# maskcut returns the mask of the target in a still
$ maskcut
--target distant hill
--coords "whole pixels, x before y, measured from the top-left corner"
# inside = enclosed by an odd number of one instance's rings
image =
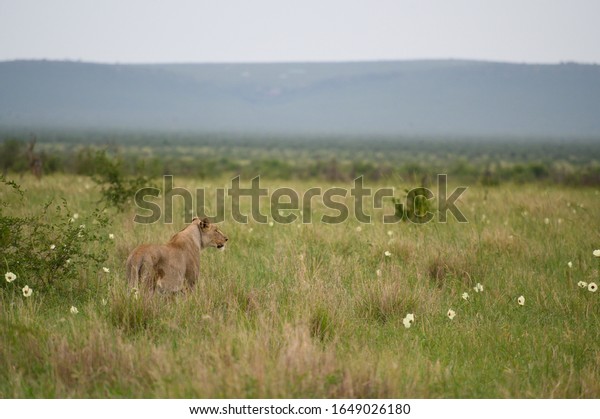
[[[531,65],[467,61],[420,61],[335,63],[114,65],[72,62],[30,61],[0,62],[0,127],[99,128],[120,128],[149,130],[222,131],[249,133],[301,133],[510,136],[600,137],[600,66],[575,64]]]

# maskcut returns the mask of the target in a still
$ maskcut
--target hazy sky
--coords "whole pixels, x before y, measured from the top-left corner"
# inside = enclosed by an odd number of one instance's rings
[[[375,60],[437,58],[457,58],[540,63],[571,61],[600,63],[600,0],[212,0],[163,0],[0,0],[0,60],[23,59],[64,59],[114,63],[163,62],[234,62]]]

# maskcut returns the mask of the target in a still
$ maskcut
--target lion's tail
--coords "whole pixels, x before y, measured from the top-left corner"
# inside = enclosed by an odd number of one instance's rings
[[[141,269],[143,265],[143,258],[135,254],[131,254],[128,258],[126,264],[126,271],[127,275],[128,285],[133,288],[134,287],[139,288],[140,276]]]

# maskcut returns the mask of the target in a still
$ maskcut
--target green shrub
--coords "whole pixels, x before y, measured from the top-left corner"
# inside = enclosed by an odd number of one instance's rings
[[[395,216],[405,221],[410,221],[417,224],[429,221],[427,214],[428,212],[432,212],[432,206],[429,195],[431,193],[426,187],[418,187],[410,190],[406,189],[406,193],[407,193],[405,202],[398,198],[393,199],[395,210]]]
[[[96,152],[94,162],[95,172],[91,176],[93,181],[97,183],[101,188],[102,202],[117,209],[119,211],[123,211],[127,205],[132,202],[135,194],[140,188],[152,186],[148,177],[141,175],[134,177],[126,177],[124,173],[123,164],[122,160],[115,158],[110,158],[104,150]]]
[[[66,200],[55,206],[50,201],[39,209],[30,207],[25,198],[25,192],[14,182],[0,178],[0,182],[3,190],[0,194],[0,247],[2,251],[1,261],[5,264],[7,272],[13,272],[22,281],[26,279],[30,287],[44,287],[66,282],[77,277],[82,273],[101,270],[102,264],[106,259],[106,244],[108,237],[105,231],[109,221],[99,209],[90,217],[78,219],[69,209]],[[13,211],[20,215],[12,215]],[[6,210],[11,210],[9,215]]]

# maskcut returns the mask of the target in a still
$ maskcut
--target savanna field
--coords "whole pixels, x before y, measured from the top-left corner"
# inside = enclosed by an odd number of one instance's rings
[[[529,182],[493,182],[449,176],[449,192],[461,184],[469,188],[456,203],[469,222],[460,223],[448,212],[448,221],[417,224],[405,221],[384,225],[381,215],[394,213],[393,204],[377,210],[365,199],[366,210],[375,220],[363,225],[351,216],[342,224],[328,225],[318,221],[323,214],[336,214],[316,200],[312,224],[237,223],[228,212],[220,227],[230,238],[224,253],[210,248],[201,253],[201,272],[196,287],[189,293],[148,297],[127,288],[124,259],[140,243],[163,243],[186,225],[181,200],[176,200],[174,223],[135,224],[132,220],[140,210],[128,203],[121,212],[102,200],[102,185],[83,174],[54,172],[36,180],[31,174],[6,176],[21,186],[1,184],[2,238],[0,311],[0,398],[596,398],[600,397],[600,291],[600,258],[593,255],[600,246],[600,186],[560,183],[547,179]],[[271,189],[286,186],[301,193],[314,186],[352,188],[351,177],[337,179],[265,176],[260,185]],[[214,207],[214,188],[230,185],[230,175],[213,178],[186,173],[175,177],[176,187],[207,188],[209,209]],[[392,175],[365,181],[366,187],[394,187],[397,198],[418,179]],[[352,214],[353,198],[348,196],[344,201]],[[248,201],[243,201],[242,212],[251,213]],[[268,215],[268,198],[260,209]],[[242,177],[242,185],[249,185],[251,177]]]

